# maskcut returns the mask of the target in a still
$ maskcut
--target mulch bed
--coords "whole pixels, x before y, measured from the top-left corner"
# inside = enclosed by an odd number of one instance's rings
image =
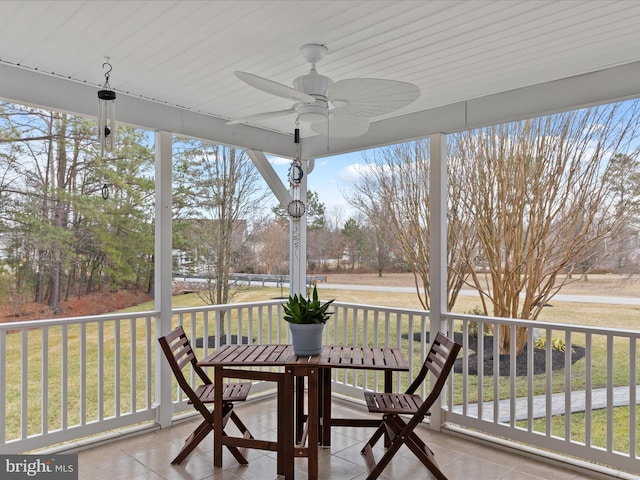
[[[533,372],[529,372],[527,366],[527,346],[525,345],[523,352],[516,357],[515,370],[516,376],[526,376],[530,374],[541,374],[546,372],[546,350],[535,348],[533,354]],[[483,346],[483,376],[494,376],[493,336],[485,336]],[[477,336],[469,336],[469,349],[473,351],[468,357],[468,375],[478,375]],[[565,352],[557,350],[552,350],[551,360],[553,372],[564,369],[565,363]],[[498,367],[500,376],[510,376],[511,355],[501,354],[499,358]],[[571,363],[573,364],[585,356],[585,348],[573,344],[571,354]],[[463,373],[463,361],[461,353],[454,365],[454,372]],[[462,333],[456,332],[453,337],[456,342],[462,344]],[[421,341],[421,335],[414,333],[414,341]],[[427,332],[425,342],[429,342],[429,336]]]

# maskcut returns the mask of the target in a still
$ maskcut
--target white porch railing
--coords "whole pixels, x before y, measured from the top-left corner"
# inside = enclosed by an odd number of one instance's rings
[[[628,471],[640,471],[638,416],[640,361],[637,354],[640,331],[610,330],[580,326],[447,314],[442,328],[464,345],[442,401],[446,420],[459,426]],[[157,337],[155,312],[140,313],[0,324],[0,414],[0,453],[27,452],[146,422],[152,426],[156,415],[155,395],[157,384],[154,362]],[[429,318],[425,311],[334,302],[334,314],[324,331],[326,344],[362,344],[401,347],[411,366],[410,374],[395,375],[396,389],[403,390],[419,369],[428,350]],[[288,328],[282,320],[280,300],[263,302],[177,309],[173,313],[173,325],[182,323],[201,357],[224,342],[286,343]],[[381,389],[383,378],[377,373],[333,370],[333,390],[361,399],[363,389]],[[526,354],[498,356],[500,336],[492,333],[501,325],[506,326],[513,337],[518,326],[527,327]],[[187,409],[185,400],[173,381],[174,413]],[[564,352],[552,349],[551,339],[564,339]],[[548,338],[545,349],[534,349],[539,335]],[[270,387],[268,383],[254,386],[252,394]]]
[[[608,329],[555,323],[509,320],[498,318],[447,314],[446,319],[447,331],[453,331],[463,347],[458,367],[447,389],[447,421],[488,434],[540,447],[544,449],[633,472],[640,472],[640,448],[638,444],[640,411],[640,360],[638,356],[639,330]],[[510,354],[499,355],[500,325],[507,329],[511,338],[515,338],[517,327],[527,327],[525,352],[516,357],[515,342],[511,344]],[[546,348],[535,348],[537,338],[545,338]],[[552,343],[555,338],[564,350],[554,349]]]
[[[155,346],[152,312],[133,314],[110,315],[10,323],[0,323],[0,449],[1,453],[17,453],[43,448],[143,422],[154,421],[155,409],[153,402],[154,380],[153,350]]]

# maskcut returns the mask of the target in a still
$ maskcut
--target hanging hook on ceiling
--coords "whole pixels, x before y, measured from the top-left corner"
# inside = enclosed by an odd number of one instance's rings
[[[110,88],[109,83],[110,74],[113,68],[111,64],[110,63],[110,57],[106,56],[105,57],[106,60],[102,65],[103,70],[107,65],[108,69],[104,74],[105,78],[105,82],[104,86]]]

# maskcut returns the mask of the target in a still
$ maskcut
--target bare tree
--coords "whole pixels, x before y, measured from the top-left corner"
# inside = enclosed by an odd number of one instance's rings
[[[248,221],[259,213],[267,193],[259,184],[260,177],[246,153],[231,147],[208,144],[193,140],[181,142],[177,147],[178,169],[184,174],[179,176],[188,186],[182,185],[180,198],[183,203],[183,213],[193,217],[191,234],[186,234],[188,240],[186,243],[207,273],[209,287],[204,293],[206,301],[213,304],[221,304],[228,303],[231,294],[229,275],[234,264],[244,248],[247,237]]]
[[[273,219],[272,221],[264,220],[261,224],[254,232],[256,239],[259,239],[257,250],[257,261],[264,273],[271,274],[283,274],[288,273],[289,251],[289,225],[281,220]]]
[[[600,256],[610,260],[610,265],[618,272],[633,274],[638,272],[639,266],[637,262],[639,250],[638,238],[640,233],[640,159],[617,153],[612,160],[608,180],[612,187],[616,202],[614,206],[616,210],[616,215],[625,217],[625,221],[601,251]]]
[[[471,273],[470,283],[479,291],[485,313],[500,317],[536,319],[544,306],[570,279],[569,274],[592,254],[594,245],[613,234],[627,219],[625,206],[619,204],[608,178],[612,170],[612,157],[621,152],[636,159],[638,153],[630,143],[636,138],[639,121],[638,102],[622,104],[571,112],[461,133],[454,136],[451,162],[453,174],[460,182],[460,207],[468,227],[474,229],[480,244],[479,255],[489,270],[485,278],[476,270],[478,255],[466,256],[467,267],[462,274]],[[509,353],[512,340],[509,328],[501,328],[499,333],[501,353]],[[516,334],[516,351],[520,354],[526,341],[526,329],[518,328]]]
[[[418,296],[423,308],[429,309],[430,268],[429,251],[429,211],[430,207],[429,182],[429,144],[426,140],[390,146],[382,149],[372,158],[366,158],[366,168],[361,171],[360,176],[348,198],[350,204],[369,219],[379,229],[387,229],[397,238],[405,261],[413,273]],[[462,262],[460,251],[473,251],[474,238],[472,230],[461,229],[466,223],[456,220],[458,214],[455,210],[457,203],[453,201],[449,213],[448,248],[448,273],[447,277],[448,307],[452,308],[462,287],[467,264]],[[458,194],[457,178],[451,176],[450,191]]]

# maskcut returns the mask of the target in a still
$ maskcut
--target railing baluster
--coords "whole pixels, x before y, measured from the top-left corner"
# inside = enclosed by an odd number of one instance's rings
[[[372,345],[376,347],[379,346],[380,336],[380,314],[379,310],[375,310],[373,318],[373,340]],[[374,391],[379,391],[380,387],[379,376],[375,374],[374,381]]]
[[[69,347],[68,330],[67,324],[63,324],[61,327],[61,389],[60,412],[61,417],[60,426],[61,430],[66,430],[68,427],[68,392],[68,387],[69,383],[68,378],[69,365],[68,358]]]
[[[87,333],[86,324],[82,322],[80,329],[80,356],[79,360],[80,364],[80,413],[79,411],[80,419],[80,425],[86,425],[87,421],[87,347],[86,343],[87,339]]]
[[[104,347],[104,322],[98,322],[97,345],[97,359],[98,363],[97,368],[98,394],[97,399],[98,413],[97,411],[98,421],[102,421],[104,418]]]
[[[21,331],[22,338],[21,367],[21,411],[23,412],[21,420],[21,438],[25,440],[28,436],[28,382],[29,376],[28,367],[29,369],[28,354],[29,350],[28,345],[28,329],[24,328]]]
[[[565,335],[564,370],[565,370],[564,382],[565,398],[565,406],[564,410],[565,418],[565,430],[564,437],[565,441],[570,442],[571,440],[571,423],[572,401],[572,391],[571,382],[572,372],[571,353],[573,346],[571,332],[567,331]]]
[[[7,371],[6,367],[7,361],[7,350],[6,346],[7,334],[7,330],[0,330],[0,383],[1,381],[0,388],[2,392],[8,392],[8,381],[6,373]],[[0,394],[0,444],[4,444],[6,441],[6,395]]]
[[[469,344],[469,320],[463,318],[462,323],[462,394],[462,412],[463,416],[468,416],[468,404],[469,400],[468,395],[469,386],[468,382]]]
[[[592,391],[592,374],[593,376],[592,367],[593,363],[592,352],[592,334],[587,331],[585,341],[585,443],[587,447],[592,447],[592,408],[593,404]]]
[[[607,334],[607,365],[606,370],[607,382],[607,395],[606,393],[607,400],[606,413],[607,417],[606,422],[606,448],[608,452],[613,452],[613,447],[614,428],[613,423],[613,398],[614,378],[614,374],[613,370],[615,353],[614,348],[613,337],[611,334]]]
[[[120,416],[121,390],[121,368],[120,370],[121,360],[120,337],[121,336],[120,321],[116,320],[114,323],[114,414],[116,418]]]
[[[510,336],[511,340],[510,345],[510,361],[509,370],[510,374],[509,391],[509,424],[512,428],[515,427],[516,417],[516,386],[517,376],[516,363],[517,329],[515,325],[510,325]],[[498,398],[495,403],[500,403]]]
[[[226,337],[225,340],[227,344],[231,344],[232,343],[231,338],[232,331],[231,320],[231,313],[230,309],[226,309],[224,310],[225,314],[225,333]],[[238,311],[238,316],[240,316],[242,311],[238,310]],[[220,340],[222,343],[222,338]]]
[[[477,336],[477,347],[476,356],[477,354],[476,368],[478,395],[477,405],[478,409],[477,418],[483,421],[484,417],[484,367],[483,369],[484,361],[484,320],[482,320],[482,329],[479,324],[479,330]],[[494,332],[497,326],[494,323]]]
[[[49,374],[49,343],[48,334],[49,330],[48,327],[44,326],[41,332],[41,379],[40,383],[41,399],[41,431],[43,435],[47,434],[49,430],[48,426],[49,422],[48,408]]]
[[[553,401],[552,393],[553,395],[552,354],[552,332],[551,328],[546,328],[546,335],[545,366],[546,398],[546,407],[545,430],[545,434],[548,438],[552,436],[552,422],[553,417],[552,413]]]
[[[152,343],[152,334],[153,328],[152,324],[155,324],[155,319],[148,315],[145,319],[146,355],[146,402],[145,409],[151,410],[154,400],[153,396],[154,392],[153,384],[154,386],[153,376],[152,361],[154,349],[157,348],[155,342]],[[154,337],[159,336],[156,331]]]
[[[629,455],[631,458],[635,458],[637,454],[637,441],[636,443],[638,425],[637,408],[633,408],[633,406],[638,404],[637,391],[638,391],[637,376],[637,342],[638,344],[637,338],[629,338],[630,346],[630,352],[629,359],[630,363],[629,382],[629,406],[629,438],[630,442],[629,449]]]
[[[528,328],[527,367],[528,376],[527,381],[527,430],[530,434],[533,430],[534,410],[534,367],[535,369],[534,361],[535,347],[534,332],[533,328]]]
[[[135,321],[132,317],[129,322],[130,338],[129,354],[130,356],[130,367],[129,371],[130,381],[130,403],[131,407],[130,412],[135,413],[137,410],[137,345],[136,341],[137,337],[137,326]]]
[[[493,423],[495,424],[499,423],[499,400],[500,396],[499,391],[499,364],[500,350],[499,346],[500,338],[500,328],[494,328],[493,349]]]

